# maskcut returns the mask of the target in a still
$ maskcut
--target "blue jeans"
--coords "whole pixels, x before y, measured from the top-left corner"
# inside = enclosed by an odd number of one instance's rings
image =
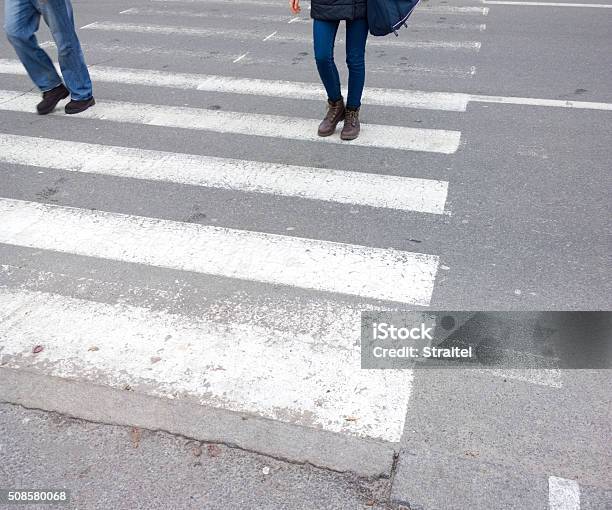
[[[70,0],[5,0],[5,31],[18,56],[32,80],[43,93],[60,85],[62,81],[49,57],[39,45],[35,36],[42,16],[49,27],[57,46],[59,63],[65,84],[74,100],[85,100],[92,97],[92,84],[76,32]]]
[[[368,33],[368,24],[366,19],[358,19],[353,21],[346,21],[346,61],[349,72],[347,104],[347,108],[356,109],[361,106],[361,99],[365,83],[365,50]],[[342,98],[340,78],[334,59],[334,44],[340,21],[324,21],[315,19],[313,26],[314,52],[318,71],[330,101],[336,101]]]

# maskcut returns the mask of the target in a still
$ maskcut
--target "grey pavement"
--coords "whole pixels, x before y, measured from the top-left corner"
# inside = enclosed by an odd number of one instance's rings
[[[103,121],[73,120],[0,110],[0,133],[305,166],[441,180],[450,183],[445,215],[437,215],[67,171],[0,162],[0,197],[248,230],[437,255],[441,259],[430,307],[452,310],[551,310],[610,309],[610,170],[611,110],[470,102],[465,112],[364,105],[361,118],[367,123],[461,131],[461,147],[452,155],[335,145]],[[469,371],[420,371],[415,372],[398,459],[389,478],[366,478],[272,458],[222,444],[217,448],[166,432],[143,430],[135,448],[133,429],[113,422],[93,423],[6,403],[0,406],[0,487],[66,487],[72,491],[74,508],[266,508],[408,508],[412,510],[549,508],[549,477],[561,477],[579,484],[581,510],[612,509],[611,384],[610,371],[564,371],[559,384]],[[479,42],[480,51],[372,45],[368,48],[368,86],[481,95],[612,103],[612,9],[486,5],[476,1],[423,1],[411,21],[415,28],[402,32],[398,41]],[[79,27],[98,22],[209,28],[219,36],[170,35],[85,29],[79,31],[90,65],[309,82],[317,83],[307,23],[290,23],[286,3],[114,0],[88,2],[74,1]],[[196,316],[207,306],[239,295],[296,302],[326,293],[10,245],[0,243],[0,264],[12,270],[0,275],[0,288],[37,290],[104,303],[119,303]],[[113,100],[316,119],[323,113],[324,101],[280,98],[99,82],[94,92],[100,104]],[[24,76],[0,73],[0,89],[26,91],[32,87]],[[393,306],[398,304],[341,296],[343,304]],[[0,59],[16,58],[4,39],[0,40]],[[488,14],[445,10],[450,7],[489,8]],[[287,37],[263,41],[274,30]],[[143,14],[120,12],[140,8]],[[43,27],[40,40],[49,39]]]
[[[9,480],[15,486],[71,490],[71,508],[80,509],[128,508],[133,509],[225,509],[229,508],[296,509],[384,509],[389,489],[389,481],[365,481],[350,475],[341,475],[309,466],[292,464],[215,444],[205,444],[165,433],[85,422],[58,415],[2,404],[0,408],[0,450],[3,461],[0,465],[0,478],[4,487]],[[45,508],[39,505],[28,508]]]

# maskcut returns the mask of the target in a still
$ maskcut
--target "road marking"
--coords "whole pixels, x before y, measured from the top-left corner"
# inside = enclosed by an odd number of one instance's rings
[[[195,58],[200,66],[202,60],[220,62],[225,64],[229,61],[233,61],[242,55],[233,55],[201,50],[191,50],[180,48],[168,48],[161,46],[153,46],[133,45],[127,46],[99,43],[91,44],[83,43],[82,47],[89,54],[100,52],[115,54],[126,54],[131,56],[139,54],[165,55],[175,57]],[[409,65],[405,61],[403,65],[392,64],[384,65],[368,64],[368,73],[381,74],[417,75],[434,76],[450,76],[458,78],[470,78],[473,73],[469,68],[433,68]],[[245,58],[241,61],[254,65],[271,65],[277,67],[292,67],[296,65],[290,57],[283,61],[278,58],[268,58],[261,56]],[[55,48],[55,44],[51,41],[46,41],[39,44],[44,48]],[[312,59],[304,59],[299,63],[310,68],[312,64]]]
[[[580,488],[578,483],[573,480],[551,476],[549,479],[549,510],[580,510]]]
[[[348,204],[439,214],[443,215],[448,191],[448,183],[443,181],[306,167],[138,149],[4,134],[0,134],[0,162],[25,165],[83,173],[89,173],[251,192],[266,193]],[[77,154],[87,154],[87,159],[75,156]]]
[[[160,219],[50,205],[0,198],[0,242],[13,245],[200,273],[278,285],[428,306],[431,298],[439,260],[437,256],[256,232],[185,223]]]
[[[168,17],[169,16],[199,18],[226,19],[236,21],[236,15],[233,13],[227,13],[207,11],[183,10],[156,9],[152,8],[132,8],[119,13],[121,14],[142,16],[143,15],[156,15]],[[248,15],[248,22],[256,21],[275,22],[273,23],[286,22],[290,23],[294,20],[301,18],[289,15]]]
[[[172,73],[153,70],[91,66],[90,72],[97,81],[103,81],[148,86],[154,86],[216,92],[259,95],[279,97],[319,100],[321,96],[320,84],[277,80],[269,80],[183,73]],[[612,111],[612,103],[502,96],[475,95],[451,92],[431,92],[401,89],[365,88],[363,102],[372,105],[465,112],[469,102],[477,102],[533,106]],[[0,59],[0,74],[26,74],[22,65],[16,60]],[[235,58],[232,62],[238,62],[245,58],[249,52]],[[392,72],[391,68],[380,68],[385,72]],[[50,47],[55,45],[42,43],[42,47]],[[107,51],[114,51],[114,47],[109,47]],[[475,66],[470,74],[477,72]],[[141,48],[142,52],[148,52],[146,48]],[[128,48],[132,54],[134,48]]]
[[[515,1],[497,0],[483,0],[483,4],[498,5],[505,5],[528,6],[564,7],[587,8],[605,8],[607,9],[612,8],[612,4],[602,4],[568,3],[544,2]]]
[[[246,58],[251,52],[240,54],[232,54],[222,53],[215,51],[195,50],[191,50],[179,48],[170,48],[159,46],[130,45],[129,46],[99,43],[90,44],[82,43],[81,46],[86,53],[102,52],[116,54],[126,54],[132,56],[136,54],[151,54],[155,56],[164,55],[164,56],[194,58],[200,63],[204,60],[207,62],[213,61],[225,64],[231,62],[247,60],[251,63],[278,65],[285,64],[276,60],[259,58],[255,59],[251,58]],[[52,41],[44,41],[40,43],[41,48],[50,48],[57,50],[55,43]],[[286,65],[292,65],[288,61]]]
[[[164,398],[188,397],[208,406],[239,412],[256,414],[267,418],[359,437],[396,442],[401,438],[413,377],[412,370],[360,370],[359,334],[360,318],[358,311],[338,309],[338,320],[349,324],[350,330],[342,332],[353,344],[345,347],[326,342],[325,336],[335,330],[334,318],[327,324],[321,324],[322,336],[304,329],[299,335],[280,330],[261,327],[256,320],[250,323],[234,322],[232,307],[227,308],[228,320],[224,323],[125,304],[110,304],[63,296],[58,294],[14,289],[0,289],[0,337],[3,365],[10,368],[33,370],[57,377],[123,388],[127,384],[138,391]],[[41,343],[41,338],[45,349],[34,356],[31,345]]]
[[[478,95],[471,95],[468,101],[479,102],[506,104],[550,107],[583,109],[606,110],[612,110],[612,103],[594,102],[590,102],[567,100],[540,99],[536,98],[509,97]]]
[[[507,379],[511,379],[541,386],[545,386],[553,388],[563,388],[563,381],[560,369],[474,369],[481,373],[496,377]]]
[[[226,76],[166,72],[154,70],[122,68],[99,66],[91,66],[90,73],[96,81],[158,87],[164,87],[203,91],[268,96],[275,97],[321,100],[324,96],[320,84],[314,83],[245,78]],[[465,94],[428,92],[397,89],[365,88],[362,103],[383,106],[443,110],[465,112],[470,95]],[[0,59],[0,74],[10,74],[27,75],[19,60]],[[238,62],[248,55],[248,52],[236,58],[233,62]]]
[[[249,53],[250,52],[246,52],[238,57],[234,60],[233,59],[233,63],[237,63],[246,57]]]
[[[170,16],[195,18],[222,19],[235,20],[235,15],[231,13],[226,13],[206,11],[184,10],[172,10],[148,8],[132,8],[121,12],[120,14],[129,15],[135,15],[162,16],[166,17]],[[486,30],[486,24],[468,23],[422,23],[411,21],[409,26],[413,32],[415,29],[440,30],[463,30],[482,31]],[[259,21],[272,23],[305,24],[309,24],[313,21],[309,18],[296,16],[268,15],[248,15],[248,22]]]
[[[139,280],[146,285],[137,285],[123,279],[113,279],[113,273],[105,272],[107,279],[93,278],[80,275],[34,269],[30,267],[0,264],[0,288],[54,293],[61,289],[61,293],[78,297],[95,295],[97,301],[124,304],[192,316],[220,324],[256,324],[263,328],[277,330],[297,338],[306,338],[305,331],[315,335],[318,342],[322,342],[335,348],[350,349],[357,345],[356,338],[360,336],[360,312],[369,310],[382,311],[391,309],[375,305],[369,301],[350,297],[344,300],[339,296],[327,299],[303,293],[297,294],[290,292],[250,293],[235,285],[228,293],[202,298],[202,289],[198,284],[194,284],[192,275],[187,273],[184,278],[171,278],[166,284],[159,282],[154,284],[145,276]]]
[[[236,29],[212,29],[193,27],[158,25],[148,25],[132,23],[98,22],[94,22],[83,27],[81,29],[138,33],[190,36],[199,37],[220,37],[233,38],[241,40],[254,39],[260,39],[262,34]],[[430,49],[479,51],[482,43],[478,41],[417,41],[382,39],[372,39],[368,44],[372,46],[390,46],[417,49]],[[305,43],[311,44],[311,36],[303,34],[278,34],[276,32],[267,36],[264,41],[274,36],[275,40],[281,41]],[[339,43],[343,42],[344,38],[338,38]]]
[[[444,6],[440,5],[434,6],[430,6],[418,5],[415,11],[422,12],[439,13],[443,14],[464,15],[480,15],[487,16],[489,12],[489,8],[473,7]]]
[[[264,42],[267,41],[277,34],[277,31],[274,31],[263,39]]]
[[[191,89],[205,91],[260,95],[317,100],[321,98],[320,86],[314,83],[256,79],[222,76],[164,72],[153,70],[91,66],[91,73],[95,80],[139,85]],[[451,92],[431,92],[401,89],[365,88],[363,102],[366,104],[424,109],[444,110],[462,112],[466,111],[469,102],[478,102],[532,106],[612,111],[612,103],[502,96],[476,95]],[[23,66],[16,60],[0,59],[0,73],[26,75]],[[244,59],[249,52],[234,58],[234,62]],[[390,72],[391,68],[381,68],[381,71]],[[42,47],[50,47],[55,45],[43,43]],[[145,53],[151,48],[139,48]],[[115,46],[106,48],[114,52]],[[127,48],[132,53],[135,48]]]
[[[79,114],[78,119],[91,119],[125,123],[236,134],[322,143],[347,144],[337,136],[321,137],[317,136],[318,120],[283,116],[201,109],[196,108],[111,101],[100,101],[95,107]],[[459,148],[461,133],[457,131],[412,128],[397,126],[363,124],[360,137],[349,144],[356,146],[441,153],[446,154],[455,153]],[[32,112],[32,106],[39,98],[38,94],[0,90],[0,110],[24,112]],[[62,115],[59,111],[51,115]],[[71,119],[75,116],[64,116]]]
[[[205,3],[209,4],[220,3],[230,3],[234,5],[240,4],[247,5],[279,7],[278,0],[150,0],[159,3]],[[448,13],[467,14],[478,14],[487,15],[489,8],[476,7],[442,6],[429,6],[419,5],[416,10],[423,11]],[[310,10],[310,2],[304,2],[303,9]]]

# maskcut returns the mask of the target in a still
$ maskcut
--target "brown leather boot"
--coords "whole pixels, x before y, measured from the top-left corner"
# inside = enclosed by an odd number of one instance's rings
[[[346,109],[345,119],[343,128],[340,135],[342,140],[354,140],[359,136],[360,130],[359,113],[359,109],[354,110],[352,109]]]
[[[70,94],[67,88],[66,88],[63,83],[49,91],[44,92],[42,101],[37,105],[37,111],[39,115],[46,115],[52,112],[56,107],[59,102],[69,96]]]
[[[340,100],[333,102],[328,100],[328,110],[326,116],[320,124],[318,130],[318,135],[322,137],[326,137],[331,135],[335,132],[337,124],[344,119],[345,113],[345,109],[344,100],[341,98]]]

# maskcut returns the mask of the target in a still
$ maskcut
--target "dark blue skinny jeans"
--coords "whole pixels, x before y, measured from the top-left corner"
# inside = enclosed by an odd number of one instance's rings
[[[366,18],[346,22],[346,61],[349,73],[347,103],[347,107],[353,109],[359,108],[361,104],[361,99],[365,83],[365,50],[368,33],[368,24]],[[342,98],[340,78],[334,59],[334,45],[340,21],[330,21],[314,20],[313,27],[314,50],[316,63],[318,71],[330,101],[336,101]]]

